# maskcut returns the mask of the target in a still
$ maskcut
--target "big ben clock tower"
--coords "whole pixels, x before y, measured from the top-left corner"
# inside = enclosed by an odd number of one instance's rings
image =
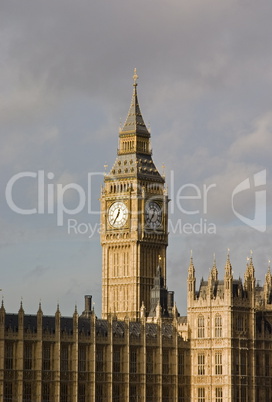
[[[159,260],[162,278],[165,286],[166,270],[166,250],[168,239],[167,225],[168,213],[168,198],[165,190],[164,179],[157,170],[152,159],[152,155],[150,143],[150,133],[145,124],[139,106],[137,92],[137,76],[135,68],[133,79],[133,95],[127,118],[123,127],[119,133],[119,146],[116,160],[110,172],[105,175],[101,198],[101,226],[102,262],[102,317],[107,318],[112,313],[120,319],[127,317],[133,320],[138,319],[141,306],[143,302],[148,313],[150,308],[150,294]]]

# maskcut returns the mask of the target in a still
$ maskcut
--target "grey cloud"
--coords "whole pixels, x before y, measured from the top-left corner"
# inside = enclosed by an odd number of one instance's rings
[[[57,266],[59,277],[67,273],[60,254],[48,254],[48,240],[61,237],[63,251],[71,248],[65,229],[55,227],[55,217],[17,217],[8,210],[3,198],[5,183],[17,171],[44,169],[55,173],[56,180],[64,176],[83,185],[87,172],[101,171],[106,161],[109,165],[114,161],[118,142],[119,118],[125,119],[131,97],[133,68],[138,67],[140,104],[146,123],[151,122],[153,156],[159,170],[165,162],[168,180],[170,169],[175,171],[176,186],[191,182],[201,187],[204,183],[217,183],[218,190],[210,200],[209,219],[214,219],[218,226],[217,236],[171,236],[169,250],[169,284],[181,261],[185,275],[190,248],[197,249],[200,273],[205,273],[212,262],[212,254],[218,250],[220,265],[224,264],[225,250],[230,247],[234,258],[241,267],[248,249],[257,247],[258,266],[266,266],[260,259],[269,252],[270,227],[264,236],[234,221],[228,198],[238,182],[266,167],[268,180],[267,191],[271,188],[269,144],[271,133],[271,61],[272,9],[270,0],[237,2],[233,0],[159,1],[154,0],[133,2],[119,0],[94,2],[65,0],[40,2],[30,1],[6,1],[1,5],[0,26],[1,73],[0,77],[1,195],[0,211],[5,223],[5,232],[2,236],[5,249],[10,248],[10,256],[6,255],[15,265],[13,235],[17,245],[23,242],[19,232],[30,241],[36,237],[43,245],[38,256],[32,257],[32,266]],[[97,280],[100,276],[100,247],[98,242],[84,257],[78,252],[78,266],[90,273],[90,290],[99,298]],[[30,302],[37,306],[40,294],[47,298],[42,281],[37,281],[37,286]],[[54,307],[63,288],[60,281],[50,288],[50,298]],[[74,302],[63,294],[63,309],[71,310]],[[18,260],[18,269],[27,274],[29,266],[21,257],[22,263]],[[98,200],[100,189],[98,183],[93,190]],[[250,211],[251,201],[245,204],[246,212]],[[21,255],[25,257],[31,247],[25,252],[22,246]],[[25,191],[22,198],[34,196]],[[271,199],[268,193],[268,205],[270,209]],[[181,286],[176,291],[185,293]],[[90,266],[95,259],[95,267]]]

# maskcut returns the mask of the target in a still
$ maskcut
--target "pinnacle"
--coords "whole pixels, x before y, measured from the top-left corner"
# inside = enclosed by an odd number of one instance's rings
[[[150,134],[144,122],[141,112],[138,100],[137,89],[137,82],[138,76],[136,73],[135,68],[133,79],[134,79],[133,88],[133,92],[130,106],[127,117],[125,123],[123,127],[120,131],[120,134],[124,134],[128,132],[132,132],[150,137]]]

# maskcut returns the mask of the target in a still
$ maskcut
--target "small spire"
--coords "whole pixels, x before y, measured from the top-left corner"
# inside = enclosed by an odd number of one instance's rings
[[[210,278],[215,281],[217,281],[218,277],[218,273],[216,265],[216,261],[215,254],[214,252],[213,259],[213,266],[210,272]]]
[[[245,280],[250,278],[253,279],[255,274],[255,271],[252,258],[253,252],[254,251],[250,250],[250,257],[247,258],[247,265],[245,275],[244,274]]]
[[[75,302],[74,316],[76,318],[78,316],[77,305]]]
[[[266,282],[270,283],[272,278],[270,267],[270,260],[268,260],[268,267],[267,272],[265,276]]]
[[[247,257],[247,266],[253,268],[251,269],[255,268],[253,266],[253,252],[254,251],[250,250],[250,257]]]
[[[134,68],[134,73],[133,78],[134,84],[132,85],[137,86],[137,79],[139,78],[137,74],[137,70],[138,69]]]
[[[177,318],[178,316],[178,312],[176,304],[176,303],[175,301],[173,308],[173,313],[172,311],[173,317],[173,318]]]
[[[193,252],[194,251],[190,250],[190,265],[188,266],[194,266],[193,259]]]
[[[250,251],[250,256],[248,260],[249,260],[250,265],[252,265],[253,253],[252,248]]]
[[[140,310],[140,314],[141,318],[145,318],[146,314],[146,309],[144,303],[144,301],[142,301],[142,304]]]
[[[216,262],[215,253],[213,253],[213,269],[216,268]]]
[[[193,262],[193,254],[191,249],[190,254],[190,263],[188,269],[188,280],[193,280],[195,277],[195,270]]]
[[[157,319],[161,317],[161,313],[162,311],[159,299],[156,307],[156,317]]]
[[[228,277],[229,275],[231,276],[233,275],[232,268],[230,260],[230,249],[228,248],[227,254],[227,258],[225,266],[225,275],[226,273]]]

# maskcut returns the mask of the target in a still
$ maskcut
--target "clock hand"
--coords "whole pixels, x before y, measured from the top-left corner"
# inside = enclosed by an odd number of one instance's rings
[[[153,221],[154,216],[156,215],[156,211],[154,209],[150,220]]]
[[[115,223],[117,218],[118,218],[118,217],[120,213],[120,208],[118,208],[118,211],[113,223]]]

